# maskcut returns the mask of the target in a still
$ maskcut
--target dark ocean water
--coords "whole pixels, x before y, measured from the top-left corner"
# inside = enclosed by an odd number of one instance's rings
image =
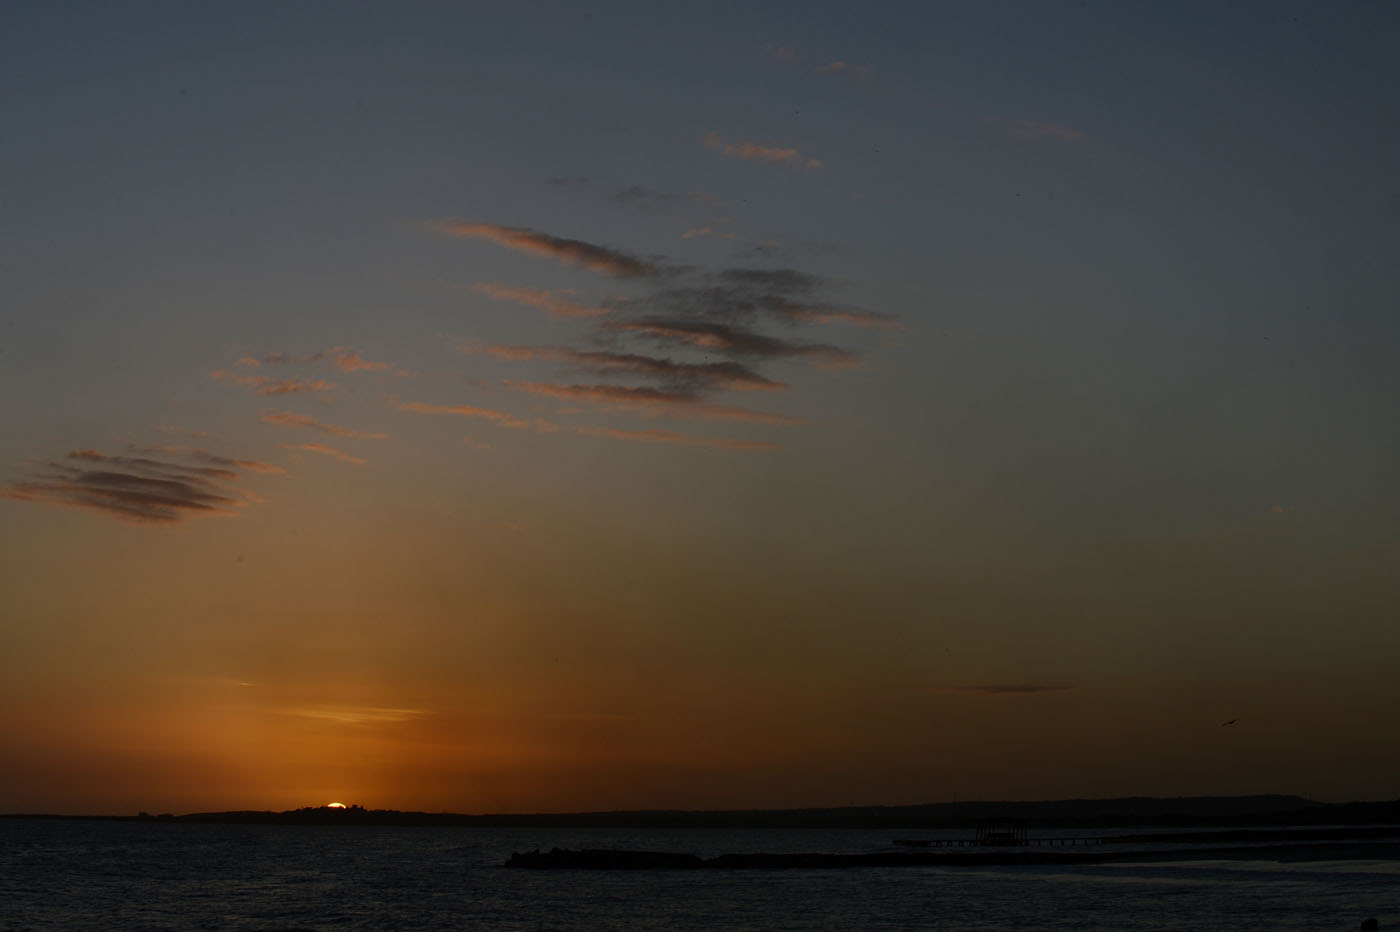
[[[0,819],[0,930],[218,930],[300,932],[343,930],[867,930],[1230,930],[1357,930],[1362,919],[1375,915],[1384,929],[1400,929],[1400,862],[1348,861],[1281,864],[1263,861],[1206,861],[1066,867],[876,868],[833,870],[622,872],[506,870],[499,865],[515,850],[596,847],[683,851],[708,856],[728,852],[853,852],[889,850],[890,832],[801,830],[595,830],[269,826],[13,820]]]

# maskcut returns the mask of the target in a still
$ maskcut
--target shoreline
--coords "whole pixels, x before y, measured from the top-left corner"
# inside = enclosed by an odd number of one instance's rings
[[[662,870],[840,869],[882,867],[1076,866],[1122,863],[1169,863],[1219,860],[1288,863],[1354,860],[1400,861],[1400,842],[1320,842],[1171,850],[1143,850],[1107,852],[991,851],[937,853],[921,852],[883,852],[852,854],[806,853],[726,854],[707,859],[688,853],[593,849],[514,852],[503,866],[515,869],[544,870]]]

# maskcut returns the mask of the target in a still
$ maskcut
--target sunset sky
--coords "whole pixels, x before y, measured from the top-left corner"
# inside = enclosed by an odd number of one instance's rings
[[[1390,3],[570,3],[9,3],[0,15],[0,812],[124,813],[322,805],[472,812],[899,804],[947,800],[1284,792],[1327,800],[1400,798],[1400,59],[1400,7]]]

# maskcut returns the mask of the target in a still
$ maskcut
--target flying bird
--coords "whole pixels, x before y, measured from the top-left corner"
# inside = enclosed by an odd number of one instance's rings
[[[1235,718],[1237,719],[1232,719],[1222,723],[1221,726],[1222,727],[1235,725],[1239,719]]]

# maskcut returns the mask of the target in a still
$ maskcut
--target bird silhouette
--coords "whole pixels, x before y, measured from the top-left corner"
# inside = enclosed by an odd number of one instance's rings
[[[1221,724],[1221,727],[1230,726],[1235,725],[1239,719],[1231,719]]]

